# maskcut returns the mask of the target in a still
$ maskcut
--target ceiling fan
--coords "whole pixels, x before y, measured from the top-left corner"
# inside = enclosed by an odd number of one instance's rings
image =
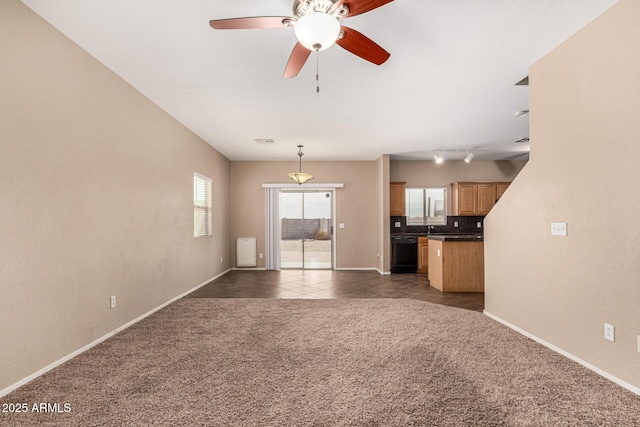
[[[209,25],[215,29],[258,29],[288,27],[293,27],[298,41],[291,54],[285,69],[284,78],[289,78],[297,76],[303,67],[312,51],[319,51],[327,49],[335,43],[350,52],[364,59],[377,65],[382,65],[391,55],[372,40],[355,30],[340,24],[338,20],[365,13],[389,3],[394,0],[293,0],[293,17],[279,16],[263,16],[210,20]]]

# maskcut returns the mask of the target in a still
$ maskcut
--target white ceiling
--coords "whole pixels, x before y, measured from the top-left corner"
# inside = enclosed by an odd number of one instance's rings
[[[320,94],[316,94],[314,53],[297,78],[284,80],[282,74],[296,39],[292,28],[251,30],[212,30],[207,23],[211,19],[266,15],[291,16],[293,0],[22,0],[24,3],[231,160],[297,160],[297,144],[304,144],[305,160],[373,160],[386,153],[397,159],[432,159],[435,150],[442,150],[443,158],[464,158],[468,149],[476,152],[476,159],[527,158],[529,145],[513,142],[529,135],[528,117],[516,118],[513,113],[528,108],[528,87],[514,85],[528,74],[529,66],[614,4],[617,0],[397,0],[365,14],[342,20],[342,24],[360,31],[391,53],[390,59],[380,67],[366,62],[336,45],[319,54]],[[256,138],[274,139],[274,144],[257,144]]]

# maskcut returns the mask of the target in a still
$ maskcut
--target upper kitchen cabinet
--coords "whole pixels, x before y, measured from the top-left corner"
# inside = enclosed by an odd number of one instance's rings
[[[477,215],[478,207],[478,186],[474,183],[452,183],[452,213],[459,216],[466,215],[471,215],[469,216]]]
[[[511,182],[499,182],[501,183],[496,183],[496,201],[500,199],[509,186]]]
[[[405,186],[406,182],[390,182],[390,216],[405,216]]]
[[[488,214],[498,200],[509,186],[510,182],[456,182],[451,184],[452,190],[452,215],[457,216],[482,216]]]

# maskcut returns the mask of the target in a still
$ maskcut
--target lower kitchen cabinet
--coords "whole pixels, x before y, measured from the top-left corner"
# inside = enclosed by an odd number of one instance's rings
[[[443,292],[484,292],[484,245],[482,241],[442,241],[430,239],[428,243],[429,258],[428,277],[431,286]]]
[[[428,273],[428,262],[429,256],[428,245],[428,241],[427,237],[418,237],[418,268],[417,272],[423,274]]]

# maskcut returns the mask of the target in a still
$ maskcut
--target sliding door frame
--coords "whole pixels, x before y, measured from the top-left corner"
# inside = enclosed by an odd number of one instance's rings
[[[261,184],[265,191],[265,235],[266,269],[281,271],[280,248],[281,228],[280,225],[279,204],[275,203],[275,194],[279,195],[282,189],[293,189],[331,192],[333,197],[332,204],[332,211],[331,226],[334,232],[331,239],[332,265],[331,270],[336,270],[337,250],[336,226],[337,210],[337,192],[334,190],[345,187],[343,183],[332,183],[322,184],[318,183],[301,185],[295,184],[284,183],[280,184]]]

